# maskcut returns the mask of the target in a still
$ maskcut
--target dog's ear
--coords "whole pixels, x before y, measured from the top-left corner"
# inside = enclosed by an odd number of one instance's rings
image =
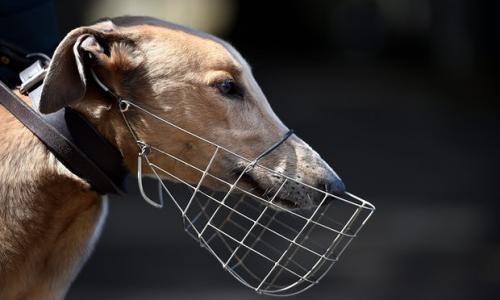
[[[102,28],[102,22],[99,26],[78,28],[70,32],[57,47],[50,64],[43,84],[39,106],[40,113],[51,113],[76,102],[84,97],[87,89],[88,76],[86,62],[97,59],[102,59],[106,54],[106,49],[109,49],[109,40],[113,34],[111,29]]]

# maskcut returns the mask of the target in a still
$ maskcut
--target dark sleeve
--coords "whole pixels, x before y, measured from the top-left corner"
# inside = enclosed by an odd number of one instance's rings
[[[0,39],[13,44],[29,52],[42,52],[51,55],[54,50],[58,40],[58,27],[54,9],[54,5],[52,0],[0,0]],[[0,80],[9,83],[17,82],[17,74],[0,64]]]

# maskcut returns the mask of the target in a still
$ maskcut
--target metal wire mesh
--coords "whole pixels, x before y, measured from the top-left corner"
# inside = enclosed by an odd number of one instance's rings
[[[369,218],[375,209],[373,205],[354,195],[347,193],[342,197],[330,194],[261,165],[254,160],[247,159],[215,143],[205,139],[153,114],[135,103],[121,99],[120,106],[124,120],[138,144],[140,151],[138,157],[138,179],[141,192],[146,201],[158,207],[162,207],[164,193],[171,199],[181,214],[186,232],[196,240],[218,260],[223,268],[243,284],[259,293],[276,296],[284,296],[298,294],[316,284],[338,260],[341,255]],[[133,109],[191,137],[207,145],[210,153],[206,161],[189,162],[178,156],[165,150],[142,142],[131,127],[126,115],[129,109]],[[214,169],[215,162],[229,156],[234,156],[246,162],[243,170],[232,179],[222,178]],[[272,187],[264,191],[252,188],[244,184],[243,179],[246,173],[255,168],[260,168],[259,172],[269,172],[276,180]],[[300,187],[303,196],[321,199],[317,206],[305,209],[285,207],[279,203],[280,199],[286,199],[290,192]],[[159,182],[160,203],[152,201],[144,192],[142,185],[143,168],[149,168]],[[180,197],[175,194],[170,186],[173,182],[186,186],[188,193]],[[171,172],[152,158],[161,157],[163,162],[170,160],[179,172]],[[182,176],[188,172],[197,180],[187,180]],[[161,181],[167,177],[168,182]],[[216,186],[215,190],[208,188]]]

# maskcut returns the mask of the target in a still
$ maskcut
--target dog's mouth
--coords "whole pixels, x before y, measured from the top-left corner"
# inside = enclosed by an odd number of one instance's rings
[[[301,209],[306,207],[289,198],[292,194],[286,191],[281,190],[277,195],[280,184],[274,184],[270,187],[266,187],[258,180],[252,174],[252,172],[245,172],[242,170],[235,170],[232,177],[235,180],[240,176],[241,172],[244,172],[239,180],[238,185],[239,188],[258,197],[267,205],[271,208],[279,210],[281,208],[291,210]]]

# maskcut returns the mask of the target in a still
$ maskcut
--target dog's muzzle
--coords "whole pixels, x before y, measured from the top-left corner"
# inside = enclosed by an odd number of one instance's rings
[[[116,97],[125,123],[138,146],[138,179],[140,192],[146,201],[156,207],[162,207],[164,193],[170,198],[181,214],[186,232],[196,240],[220,262],[221,266],[243,284],[259,293],[275,296],[295,295],[318,283],[336,262],[375,210],[372,204],[356,196],[346,192],[342,196],[329,193],[259,164],[259,160],[277,148],[292,135],[291,131],[255,159],[248,159],[212,141],[206,139],[152,113],[135,102]],[[205,145],[204,149],[209,149],[206,161],[193,163],[165,150],[143,142],[128,120],[127,113],[132,110],[137,114],[156,119],[171,130],[176,130]],[[153,201],[143,190],[143,167],[148,167],[159,183],[159,200]],[[168,160],[196,175],[197,179],[188,181],[151,159],[152,155]],[[244,164],[238,172],[229,176],[222,176],[213,169],[219,160],[227,161],[229,157]],[[255,188],[248,176],[257,167],[260,174],[265,171],[273,181],[264,189]],[[300,196],[318,199],[315,206],[301,207],[289,203],[290,195],[295,189],[294,197]],[[109,92],[106,86],[93,74],[99,85]],[[180,197],[178,192],[185,192]]]

